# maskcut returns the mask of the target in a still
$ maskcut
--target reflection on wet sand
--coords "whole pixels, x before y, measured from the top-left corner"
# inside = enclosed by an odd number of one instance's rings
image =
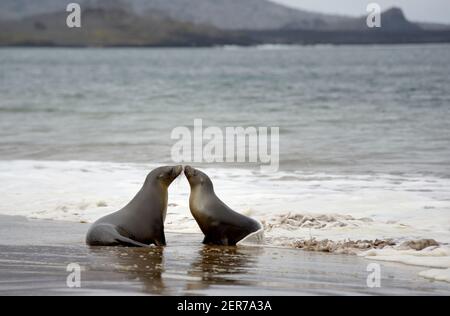
[[[426,281],[417,275],[423,268],[390,263],[382,263],[381,288],[368,288],[366,282],[368,261],[360,257],[308,252],[297,249],[242,247],[211,247],[202,245],[203,235],[167,233],[168,246],[164,248],[89,248],[83,242],[87,227],[82,224],[48,221],[26,220],[2,216],[0,220],[0,241],[7,244],[0,244],[0,295],[182,295],[297,295],[301,294],[366,295],[449,295],[448,283]],[[76,262],[81,268],[81,288],[67,288],[67,265]]]
[[[250,285],[253,283],[238,276],[250,273],[252,268],[256,266],[259,254],[264,251],[260,248],[219,247],[207,246],[205,245],[199,250],[196,258],[190,265],[188,275],[197,277],[198,281],[191,281],[187,282],[186,287],[187,291],[206,289],[213,285]]]
[[[92,270],[99,271],[120,273],[118,274],[125,277],[125,281],[137,283],[142,286],[142,292],[158,295],[164,295],[166,289],[162,275],[164,268],[163,260],[164,251],[164,247],[140,248],[129,248],[117,247],[113,248],[101,247],[90,247],[89,252],[94,258],[95,266],[92,267]]]
[[[190,244],[183,248],[182,252],[174,252],[167,248],[154,247],[150,248],[124,248],[92,247],[88,250],[92,265],[86,273],[88,282],[91,274],[96,276],[91,281],[122,282],[133,283],[145,293],[157,295],[182,294],[189,293],[196,290],[203,290],[208,288],[212,285],[255,285],[247,278],[243,278],[243,274],[249,274],[258,262],[258,256],[264,251],[260,248],[228,247],[215,247],[198,244]],[[103,275],[103,280],[98,279],[99,275]]]

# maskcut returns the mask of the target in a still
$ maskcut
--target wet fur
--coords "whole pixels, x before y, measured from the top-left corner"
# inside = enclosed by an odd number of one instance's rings
[[[153,170],[147,177],[143,186],[133,199],[122,209],[97,220],[91,227],[86,236],[86,243],[91,246],[118,246],[143,247],[153,244],[160,246],[166,245],[166,241],[164,231],[164,222],[167,210],[168,194],[168,187],[173,180],[180,174],[182,169],[180,165],[177,167],[163,167]]]
[[[186,166],[185,173],[191,186],[190,203],[190,208],[191,212],[205,236],[203,244],[219,245],[234,246],[241,240],[250,234],[257,231],[261,228],[260,224],[256,221],[234,211],[218,198],[215,193],[212,182],[207,175],[200,171]]]

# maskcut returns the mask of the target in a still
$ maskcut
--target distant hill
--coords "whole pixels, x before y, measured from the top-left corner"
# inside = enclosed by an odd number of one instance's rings
[[[191,23],[176,21],[154,14],[148,14],[144,17],[136,15],[124,9],[113,8],[108,10],[101,8],[91,8],[83,11],[82,27],[69,29],[66,25],[66,13],[51,13],[35,15],[18,20],[0,22],[0,45],[53,46],[204,46],[234,44],[246,44],[250,41],[242,35],[231,32],[225,32],[214,28],[195,25]]]
[[[331,29],[335,23],[347,20],[349,18],[338,16],[328,15],[291,8],[265,0],[138,0],[132,1],[135,9],[141,12],[151,10],[155,10],[166,14],[175,19],[200,24],[209,24],[221,29],[230,30],[261,30],[287,28],[310,29]]]
[[[90,8],[101,8],[106,10],[117,9],[123,9],[144,17],[151,13],[170,18],[178,21],[208,25],[225,30],[266,30],[285,29],[324,30],[361,29],[366,28],[365,19],[352,17],[324,14],[291,8],[265,0],[78,0],[83,9]],[[64,12],[66,6],[72,0],[0,0],[0,20],[11,19],[17,19],[45,13]],[[393,30],[404,30],[416,28],[416,25],[407,21],[400,9],[392,9],[385,13],[386,22],[383,27]]]
[[[420,26],[407,20],[403,12],[400,8],[393,7],[381,13],[381,22],[382,24],[380,30],[387,32],[409,32],[421,30]],[[335,29],[339,30],[352,31],[356,31],[367,30],[366,21],[367,17],[361,17],[341,22]]]
[[[448,24],[434,23],[420,22],[419,22],[415,24],[418,24],[423,30],[436,31],[450,31],[450,25]]]
[[[304,11],[290,8],[264,0],[78,0],[83,8],[124,9],[133,11],[137,15],[145,16],[150,11],[173,19],[196,24],[206,24],[226,30],[249,29],[255,30],[264,29],[275,29],[287,27],[304,28],[330,28],[334,23],[346,20],[347,18]],[[70,0],[0,0],[0,19],[16,20],[34,15],[64,11]]]
[[[82,46],[205,46],[231,44],[246,45],[272,43],[295,44],[307,44],[324,43],[341,44],[450,42],[450,30],[444,26],[435,24],[419,24],[408,21],[400,8],[392,8],[382,13],[382,29],[369,29],[366,24],[366,17],[352,17],[328,15],[289,8],[266,0],[79,0],[83,11],[82,18],[82,29],[70,29],[64,24],[67,16],[66,7],[73,0],[0,0],[0,46],[17,45]]]

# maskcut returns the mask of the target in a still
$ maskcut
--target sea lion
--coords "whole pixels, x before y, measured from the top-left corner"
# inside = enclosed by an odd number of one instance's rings
[[[133,199],[122,209],[99,219],[91,226],[87,234],[86,243],[91,246],[118,246],[147,247],[151,244],[162,246],[166,245],[164,230],[164,221],[166,216],[168,200],[168,188],[171,183],[183,170],[182,166],[167,166],[156,168],[147,175],[143,186]]]
[[[260,223],[253,219],[245,216],[234,211],[230,208],[217,197],[214,191],[213,184],[209,177],[204,173],[187,165],[184,172],[189,182],[191,189],[189,204],[191,212],[205,236],[203,244],[224,245],[233,246],[246,237],[262,228]]]

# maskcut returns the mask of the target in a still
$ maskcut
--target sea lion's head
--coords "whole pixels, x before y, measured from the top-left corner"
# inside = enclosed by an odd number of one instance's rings
[[[165,166],[157,168],[153,170],[149,173],[147,177],[146,182],[151,181],[156,181],[168,187],[178,175],[182,172],[183,168],[181,165],[177,165],[179,166]]]
[[[211,188],[213,187],[212,182],[208,176],[204,173],[201,171],[190,166],[185,166],[184,171],[184,173],[191,187],[191,188],[200,187],[206,187]]]

